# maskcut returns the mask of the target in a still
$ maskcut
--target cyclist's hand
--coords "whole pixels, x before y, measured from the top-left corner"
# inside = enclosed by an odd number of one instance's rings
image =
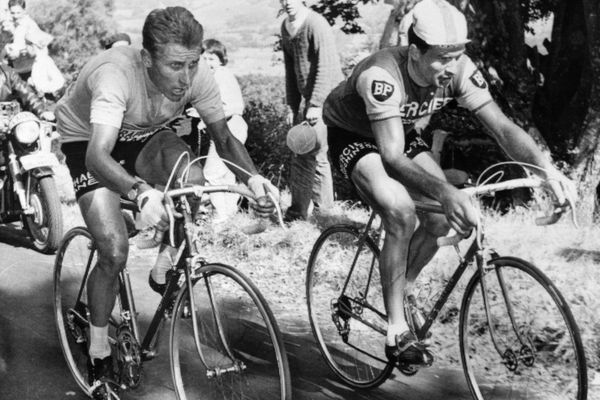
[[[279,200],[279,191],[270,181],[258,174],[253,176],[248,180],[247,184],[250,190],[255,194],[257,201],[252,206],[257,214],[262,217],[267,217],[271,215],[275,209],[275,205],[270,197],[272,196],[277,203]],[[269,192],[271,196],[268,195]]]
[[[547,178],[546,182],[554,194],[559,205],[564,205],[568,203],[572,206],[574,205],[577,199],[578,195],[576,186],[574,182],[555,169],[553,169],[547,173]]]
[[[319,107],[309,107],[307,110],[305,118],[307,122],[311,125],[315,125],[322,116],[322,109]]]
[[[160,231],[165,231],[168,227],[168,217],[163,203],[164,195],[161,191],[160,191],[153,188],[146,190],[139,195],[137,199],[137,203],[140,210],[140,219],[143,227],[152,227]]]
[[[453,186],[448,185],[447,189],[440,201],[442,205],[443,209],[451,228],[453,229],[462,236],[467,236],[472,227],[476,226],[478,221],[478,213],[473,204],[470,196],[453,187]]]

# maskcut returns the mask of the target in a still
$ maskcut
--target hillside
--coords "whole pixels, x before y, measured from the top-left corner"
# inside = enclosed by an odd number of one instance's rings
[[[134,45],[141,46],[141,30],[145,16],[154,8],[180,5],[189,9],[204,26],[206,38],[216,38],[224,43],[230,53],[231,67],[237,74],[260,73],[271,75],[283,75],[283,68],[280,55],[272,51],[283,17],[277,17],[280,6],[277,0],[221,0],[217,2],[210,0],[162,0],[132,1],[116,0],[114,18],[121,30],[128,33],[132,38]],[[344,56],[354,53],[358,49],[368,47],[377,42],[390,9],[388,5],[381,4],[362,7],[362,24],[367,34],[347,36],[337,29],[336,38],[340,54]]]

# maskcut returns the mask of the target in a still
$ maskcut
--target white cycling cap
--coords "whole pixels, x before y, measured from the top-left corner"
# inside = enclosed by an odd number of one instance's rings
[[[465,16],[456,8],[445,0],[423,0],[416,4],[413,10],[413,29],[415,34],[431,46],[451,47],[464,44],[470,41],[467,37],[467,24]]]

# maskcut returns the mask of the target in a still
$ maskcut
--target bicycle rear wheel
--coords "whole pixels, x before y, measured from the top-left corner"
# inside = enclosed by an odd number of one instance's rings
[[[218,399],[291,399],[291,379],[282,337],[274,317],[267,303],[254,284],[240,272],[229,266],[221,264],[209,264],[199,268],[192,290],[193,301],[197,320],[198,342],[194,339],[194,324],[190,314],[189,290],[185,287],[178,296],[174,310],[170,337],[171,368],[178,399],[200,398],[209,400]]]
[[[67,364],[75,380],[81,389],[89,396],[91,395],[90,387],[87,380],[87,356],[89,336],[89,313],[87,293],[87,280],[97,261],[97,252],[91,235],[87,229],[82,227],[76,227],[66,233],[57,251],[54,270],[54,312],[60,345]],[[119,311],[120,297],[119,295],[112,315],[109,327],[109,340],[113,346],[116,342],[116,328],[120,319]]]
[[[88,322],[87,291],[86,287],[87,279],[96,262],[96,253],[90,233],[84,228],[78,227],[70,230],[64,237],[57,252],[54,273],[54,310],[60,344],[66,361],[71,372],[77,383],[83,391],[90,395],[90,387],[87,381],[87,352],[89,333]]]
[[[385,332],[387,327],[380,284],[378,263],[379,251],[372,239],[368,236],[358,253],[361,235],[351,226],[338,225],[329,228],[322,233],[313,246],[308,265],[306,285],[309,315],[312,331],[320,350],[328,365],[339,378],[350,386],[363,389],[376,387],[385,381],[393,371],[393,364],[387,361],[384,351]]]
[[[495,344],[492,339],[482,294],[481,274],[477,273],[470,280],[463,299],[460,317],[460,348],[464,371],[473,397],[479,400],[513,399],[556,400],[585,400],[587,395],[587,374],[585,357],[579,331],[568,305],[558,290],[548,278],[534,266],[520,259],[509,257],[493,259],[488,265],[490,269],[484,280],[490,318],[493,328]]]

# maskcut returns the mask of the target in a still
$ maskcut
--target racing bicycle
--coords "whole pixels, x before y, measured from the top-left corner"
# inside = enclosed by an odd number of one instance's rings
[[[542,271],[528,261],[512,256],[501,256],[485,243],[482,222],[474,230],[474,239],[465,252],[459,250],[458,243],[464,239],[458,236],[439,238],[438,245],[455,245],[460,262],[428,312],[418,304],[414,296],[405,296],[405,314],[408,324],[419,341],[429,341],[430,329],[458,282],[470,265],[474,265],[474,272],[466,286],[460,306],[458,328],[461,362],[473,398],[480,400],[512,399],[567,400],[585,400],[587,396],[587,367],[580,333],[568,304],[558,289]],[[372,213],[365,227],[361,229],[348,224],[334,225],[323,231],[314,244],[308,263],[306,282],[306,292],[311,328],[320,350],[329,367],[347,385],[361,389],[377,387],[390,377],[396,365],[385,358],[383,346],[387,324],[380,287],[378,263],[380,240],[385,233],[382,227],[375,229],[376,214]],[[540,179],[528,177],[463,189],[474,197],[517,188],[537,188],[544,184]],[[443,213],[440,204],[416,202],[417,213]],[[555,208],[550,215],[538,218],[537,224],[555,223],[567,207]],[[404,375],[415,375],[420,366],[398,366]]]
[[[290,373],[282,336],[272,312],[258,288],[241,272],[232,266],[210,262],[202,257],[198,233],[199,228],[193,221],[190,199],[214,192],[234,192],[252,199],[254,194],[242,186],[208,186],[185,184],[178,188],[165,191],[165,206],[170,219],[169,242],[179,250],[167,275],[167,286],[144,336],[140,332],[132,285],[127,267],[119,274],[118,298],[110,320],[109,339],[117,366],[118,382],[123,390],[137,387],[143,382],[143,364],[158,355],[158,338],[162,326],[170,319],[169,355],[173,382],[178,399],[291,399]],[[86,364],[89,333],[89,314],[86,282],[96,263],[97,253],[94,241],[86,228],[76,226],[66,234],[57,253],[54,272],[54,311],[61,347],[70,370],[80,388],[90,397],[92,392],[87,380]],[[149,247],[161,242],[155,238],[139,242],[138,247]],[[137,207],[134,203],[122,200],[122,209],[136,211]]]

